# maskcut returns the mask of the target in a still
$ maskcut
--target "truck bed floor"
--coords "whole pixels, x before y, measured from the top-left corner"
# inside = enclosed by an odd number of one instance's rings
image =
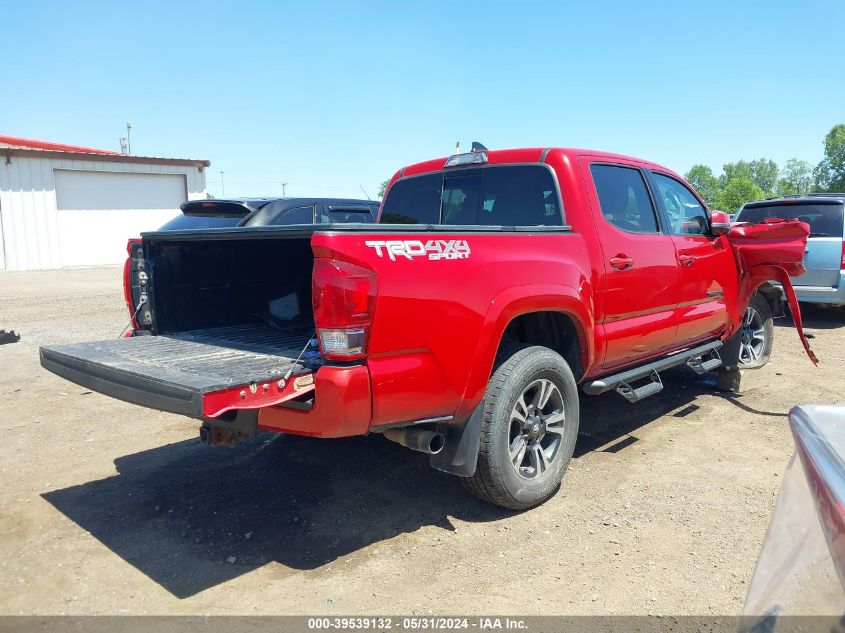
[[[221,385],[244,384],[244,376],[250,376],[252,380],[265,379],[282,376],[289,371],[313,334],[313,330],[277,330],[263,324],[242,325],[196,330],[152,337],[136,337],[139,341],[148,340],[141,345],[140,355],[127,350],[127,357],[175,370],[198,375],[218,377]],[[313,365],[313,357],[306,361],[300,360],[293,369],[297,371]]]

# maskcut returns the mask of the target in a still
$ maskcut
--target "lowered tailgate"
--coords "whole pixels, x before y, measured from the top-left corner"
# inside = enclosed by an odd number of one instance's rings
[[[67,345],[46,346],[40,349],[41,364],[53,373],[95,391],[143,406],[197,418],[215,417],[229,410],[257,408],[281,403],[314,389],[312,382],[305,379],[279,380],[310,373],[323,364],[317,351],[306,347],[312,338],[309,330],[278,331],[262,323],[191,331],[168,335],[144,336]]]

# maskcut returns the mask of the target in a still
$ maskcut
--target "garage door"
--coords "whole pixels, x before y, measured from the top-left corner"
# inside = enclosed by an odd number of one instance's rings
[[[187,199],[186,179],[184,175],[61,170],[54,170],[55,186],[57,201],[57,224],[62,266],[121,264],[126,258],[126,240],[145,231],[154,230],[179,213],[179,205]]]

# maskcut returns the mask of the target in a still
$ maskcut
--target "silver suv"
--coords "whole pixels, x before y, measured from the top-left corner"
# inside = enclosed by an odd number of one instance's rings
[[[804,265],[808,272],[792,280],[799,301],[833,305],[845,306],[845,224],[842,219],[845,206],[845,194],[827,193],[770,199],[746,203],[735,216],[734,222],[758,223],[770,218],[797,219],[807,223],[810,227],[810,234],[805,252]]]

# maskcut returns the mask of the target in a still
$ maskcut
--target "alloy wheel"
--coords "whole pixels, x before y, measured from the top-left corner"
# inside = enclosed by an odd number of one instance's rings
[[[517,474],[526,479],[534,479],[551,469],[560,452],[565,423],[565,415],[561,390],[549,379],[539,379],[530,383],[518,397],[512,410],[509,431],[509,459]]]
[[[762,316],[758,310],[752,306],[748,306],[743,319],[740,336],[741,340],[740,345],[740,353],[739,358],[740,364],[750,364],[755,362],[760,359],[764,351],[766,342],[766,336],[765,323]]]

